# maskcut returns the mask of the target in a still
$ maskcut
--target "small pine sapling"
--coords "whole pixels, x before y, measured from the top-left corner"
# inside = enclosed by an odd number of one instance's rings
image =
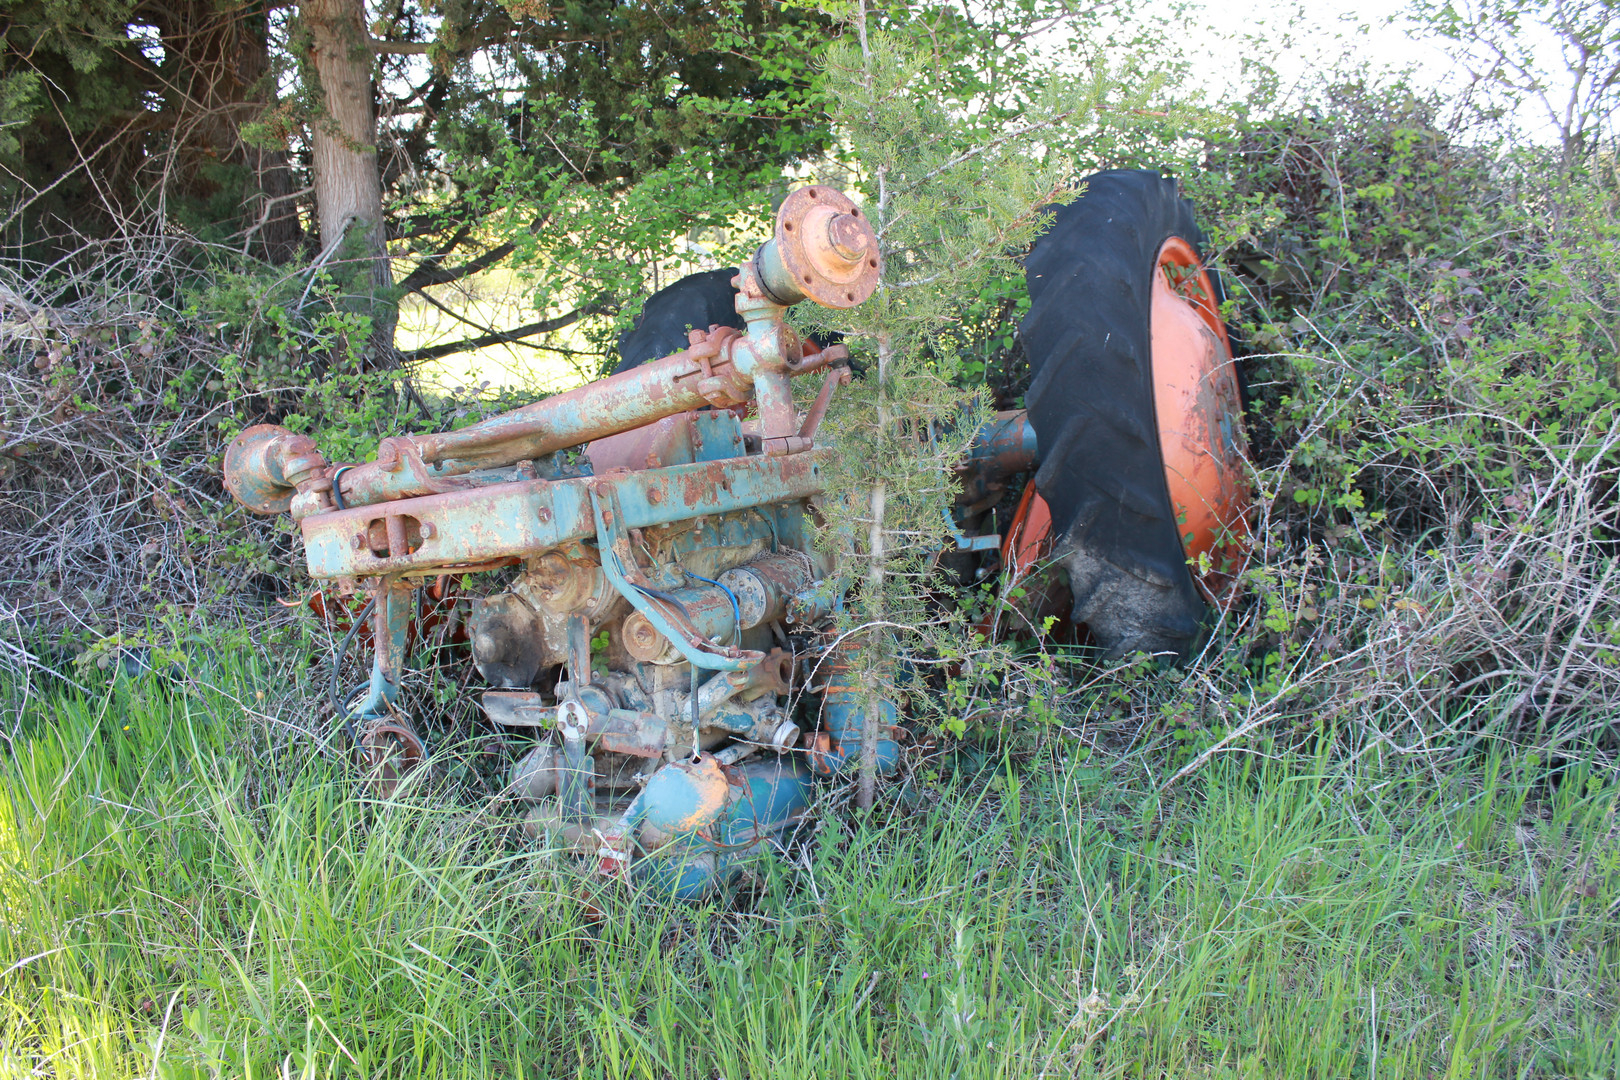
[[[1107,77],[1100,61],[1081,74],[1053,68],[1016,110],[975,107],[978,91],[948,98],[939,55],[914,46],[901,32],[885,29],[860,0],[844,12],[851,31],[827,50],[823,81],[833,119],[856,169],[855,186],[880,241],[884,272],[876,293],[857,309],[837,316],[855,355],[866,360],[869,372],[846,393],[826,426],[839,451],[827,472],[827,544],[852,554],[842,568],[854,593],[839,630],[856,665],[867,708],[856,803],[866,809],[873,801],[884,700],[898,696],[901,672],[968,653],[972,628],[962,615],[942,614],[937,601],[936,558],[952,542],[949,522],[957,487],[954,477],[990,407],[964,357],[968,333],[962,315],[971,300],[1020,277],[1017,262],[1042,226],[1043,208],[1072,198],[1085,165],[1056,146],[1072,146],[1102,114],[1134,113],[1150,87],[1120,88]]]

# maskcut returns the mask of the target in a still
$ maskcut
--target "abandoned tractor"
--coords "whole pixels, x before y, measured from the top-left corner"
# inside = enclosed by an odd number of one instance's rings
[[[365,592],[374,653],[369,686],[337,704],[372,769],[389,781],[424,761],[424,743],[395,705],[419,588],[427,578],[514,566],[504,590],[471,600],[468,627],[488,720],[532,739],[511,770],[510,793],[530,804],[530,829],[608,874],[636,874],[682,896],[699,896],[726,880],[741,859],[803,815],[817,777],[833,776],[869,753],[879,772],[893,771],[902,755],[893,725],[863,748],[864,703],[827,629],[837,604],[834,568],[811,541],[826,452],[815,439],[833,392],[851,377],[844,347],[801,339],[783,321],[789,306],[804,301],[850,309],[875,291],[881,269],[877,237],[859,207],[834,189],[799,188],[781,206],[773,238],[737,271],[695,275],[650,298],[612,376],[453,432],[384,438],[367,464],[329,464],[310,438],[267,424],[247,429],[228,447],[223,470],[232,495],[257,513],[289,512],[300,525],[310,575]],[[1062,208],[1026,260],[1032,305],[1021,329],[1034,374],[1025,411],[999,414],[977,437],[958,506],[960,544],[999,556],[1009,579],[1042,562],[1066,571],[1074,618],[1107,655],[1142,650],[1186,656],[1227,594],[1243,550],[1247,495],[1238,378],[1219,311],[1219,281],[1200,263],[1198,231],[1173,182],[1148,171],[1094,175],[1080,200]],[[1002,537],[976,535],[1011,480],[1032,476]],[[819,375],[819,395],[802,415],[793,404],[791,379]]]

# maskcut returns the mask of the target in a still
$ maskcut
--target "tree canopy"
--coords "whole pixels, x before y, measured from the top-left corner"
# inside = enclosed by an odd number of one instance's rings
[[[188,237],[216,265],[319,268],[367,299],[377,350],[388,353],[397,300],[502,265],[526,273],[536,320],[518,327],[468,327],[467,338],[421,350],[426,355],[559,330],[646,293],[677,237],[718,238],[718,257],[739,223],[762,223],[790,180],[839,158],[824,56],[847,14],[834,6],[745,0],[385,0],[0,0],[0,190],[8,244],[47,262],[83,243],[153,227]],[[932,97],[962,115],[965,130],[989,132],[1040,105],[1041,68],[1098,43],[1109,5],[1076,6],[1064,0],[979,0],[877,8],[873,25],[897,29],[928,55]]]

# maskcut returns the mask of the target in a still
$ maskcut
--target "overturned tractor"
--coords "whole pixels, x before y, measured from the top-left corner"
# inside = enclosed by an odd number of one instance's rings
[[[329,464],[309,438],[266,424],[243,431],[225,454],[226,483],[239,502],[260,513],[290,512],[300,525],[310,574],[366,592],[374,652],[369,684],[340,705],[371,767],[393,777],[421,763],[425,747],[395,705],[419,588],[427,578],[514,566],[505,588],[472,601],[468,624],[488,720],[534,738],[511,770],[511,793],[530,803],[532,827],[606,872],[643,874],[688,897],[721,883],[739,859],[802,815],[816,782],[867,756],[884,773],[900,762],[897,709],[872,746],[862,746],[866,705],[850,676],[856,660],[832,647],[833,567],[811,541],[826,449],[815,445],[818,426],[836,389],[850,378],[845,348],[802,340],[783,321],[789,306],[808,300],[837,310],[861,304],[878,285],[879,241],[858,206],[831,188],[800,188],[781,206],[773,238],[733,274],[696,275],[651,298],[613,376],[453,432],[384,438],[367,464]],[[1244,548],[1247,498],[1239,382],[1219,308],[1219,281],[1200,263],[1198,230],[1172,182],[1147,171],[1095,175],[1081,200],[1062,208],[1027,260],[1032,306],[1022,328],[1033,374],[1028,412],[1001,413],[977,438],[958,509],[970,532],[1015,478],[1033,476],[1001,534],[961,538],[963,546],[999,555],[1009,577],[1043,561],[1066,571],[1075,616],[1105,653],[1188,653],[1229,591]],[[802,414],[794,407],[791,379],[819,375],[820,393]]]

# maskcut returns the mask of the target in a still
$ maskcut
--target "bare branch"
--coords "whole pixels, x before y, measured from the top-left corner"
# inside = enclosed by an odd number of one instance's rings
[[[425,55],[429,52],[431,47],[430,43],[384,41],[374,38],[369,41],[370,48],[374,53],[398,55]]]
[[[528,324],[508,331],[494,331],[478,337],[423,348],[400,354],[401,362],[407,364],[420,362],[500,344],[530,344],[524,339],[566,328],[583,318],[604,312],[607,308],[604,303],[598,302],[585,305],[561,316]]]

